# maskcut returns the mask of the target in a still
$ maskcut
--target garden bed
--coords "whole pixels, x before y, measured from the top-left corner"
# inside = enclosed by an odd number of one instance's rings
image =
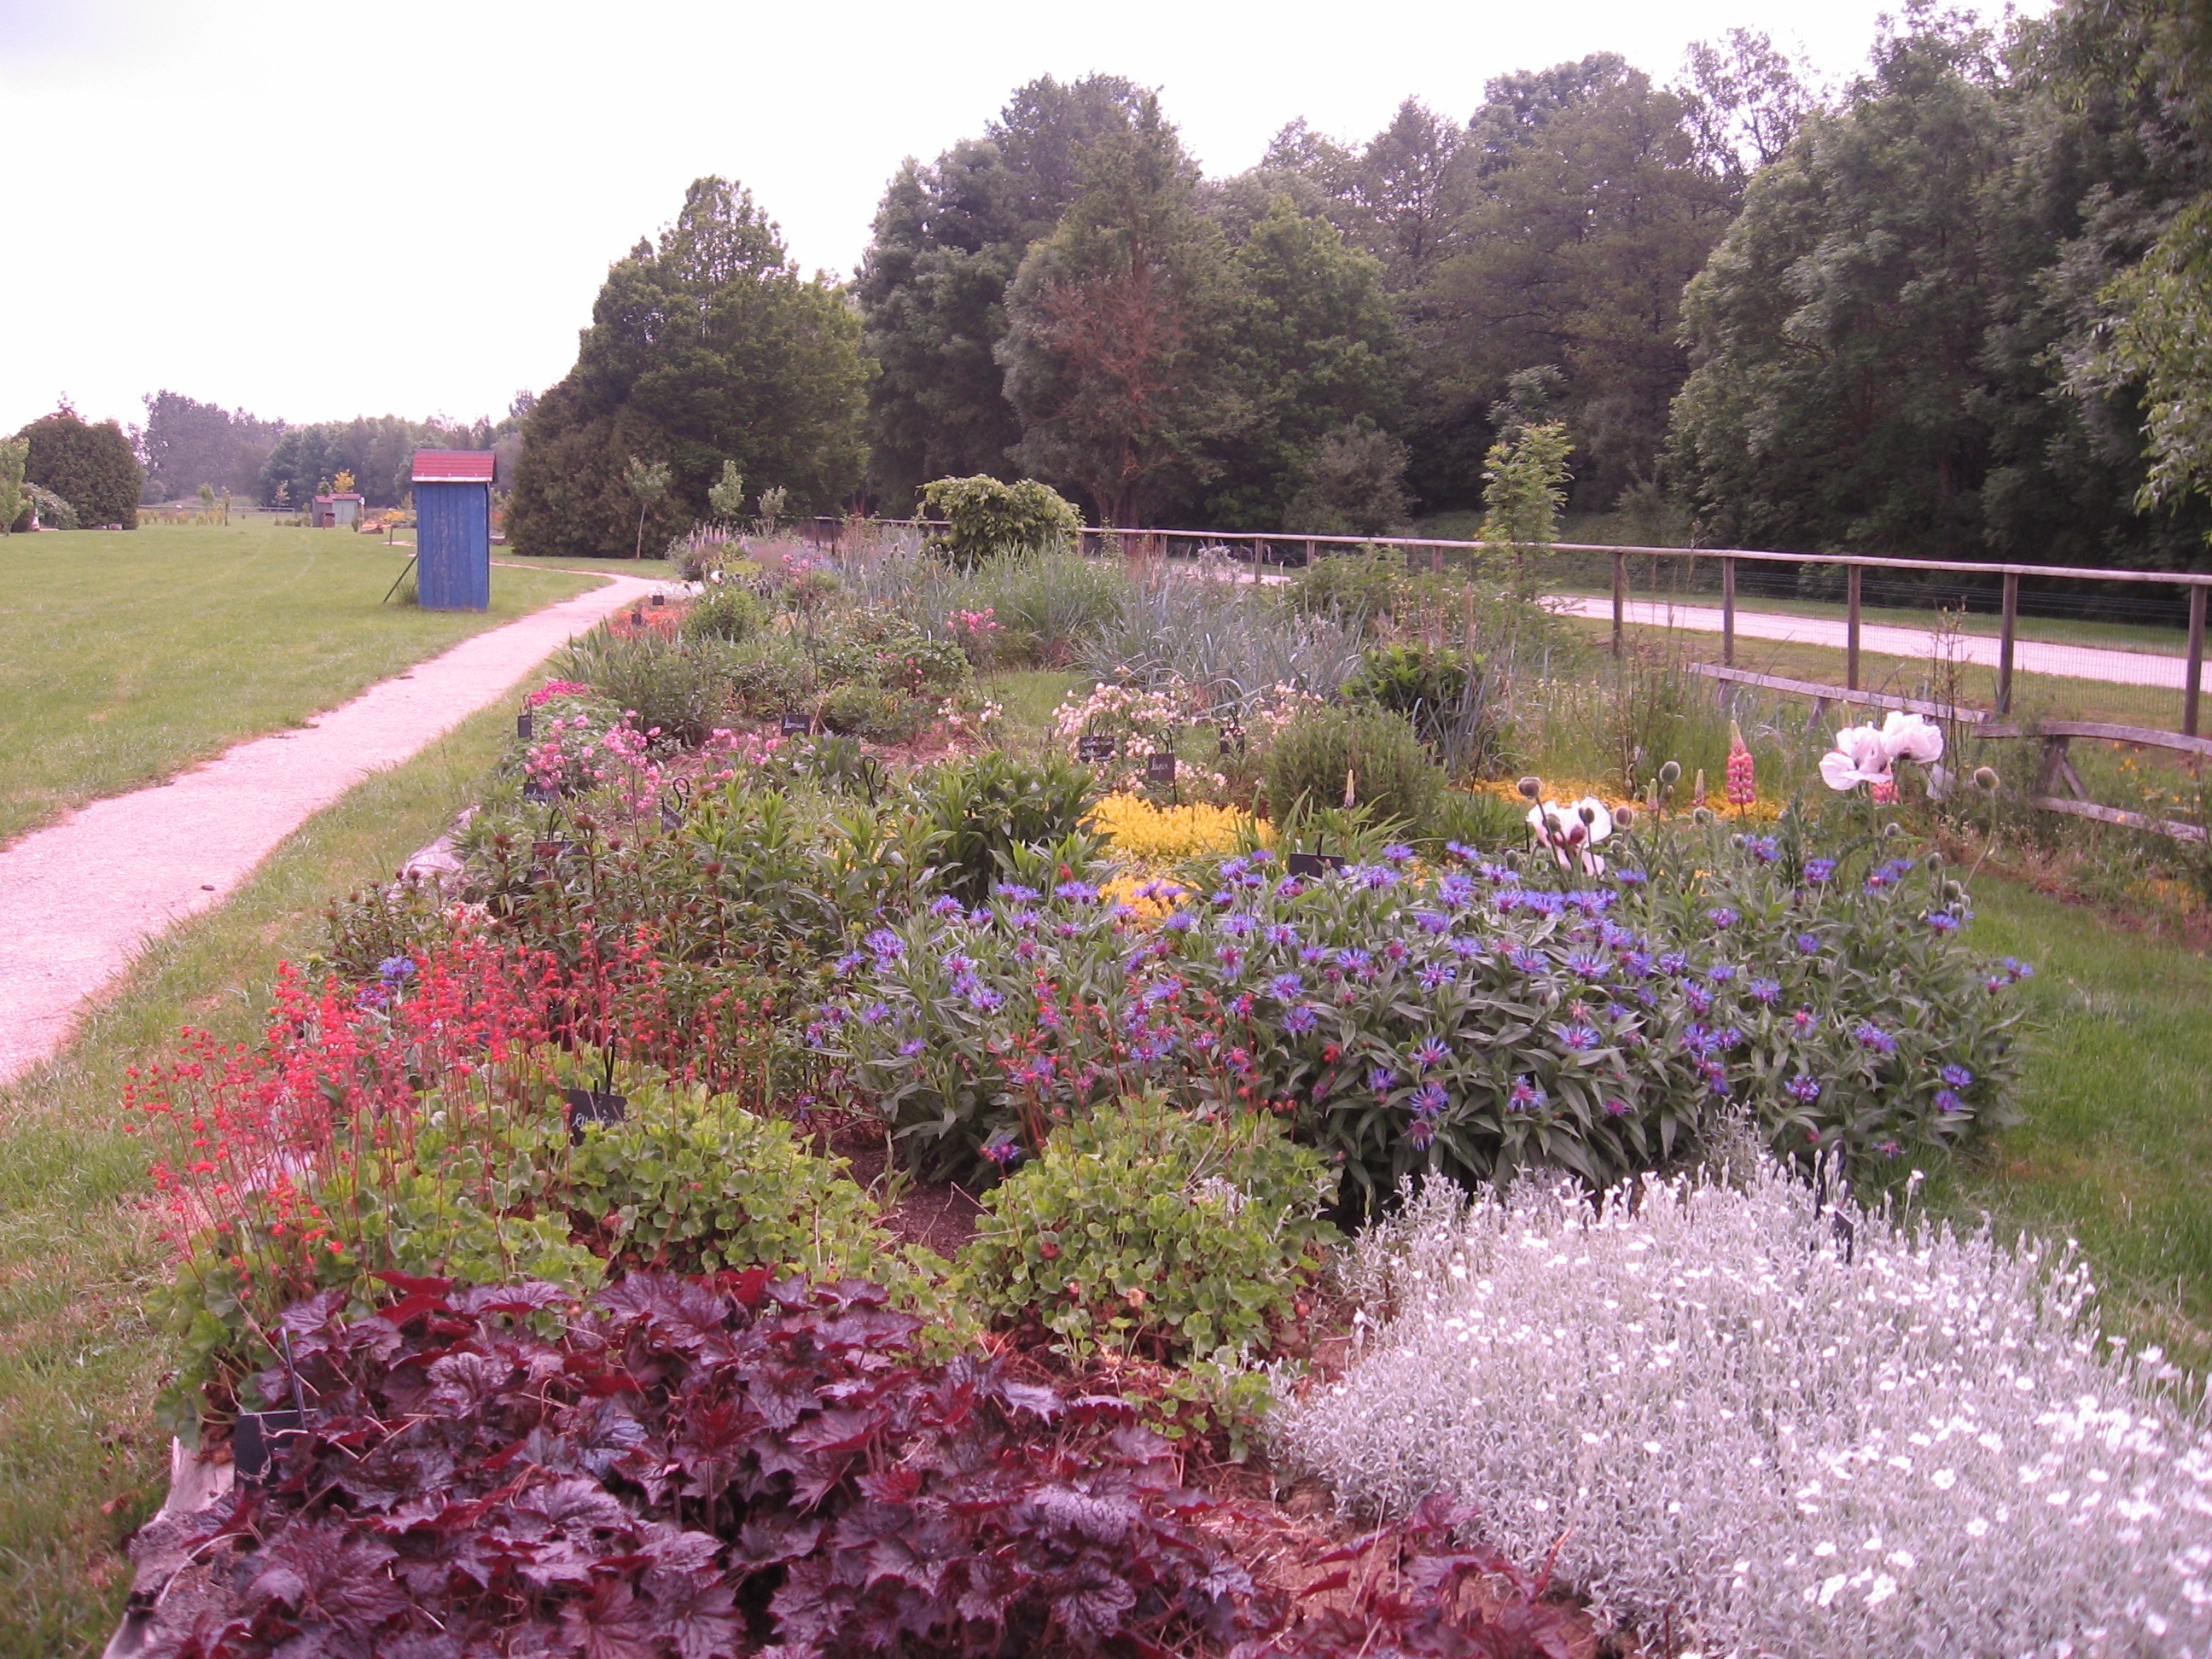
[[[1900,757],[1936,764],[1930,732],[1843,733],[1841,793],[1763,806],[1747,744],[1715,766],[1712,805],[1673,761],[1577,796],[1491,780],[1516,689],[1491,669],[1530,620],[1504,597],[1492,650],[1450,657],[1390,621],[1438,598],[1394,590],[1357,620],[1366,573],[1322,573],[1322,626],[1240,636],[1254,658],[1137,661],[1147,599],[1028,659],[1094,652],[1106,674],[1045,730],[994,731],[973,672],[1006,655],[967,581],[1025,592],[1020,568],[951,574],[881,550],[760,580],[727,568],[696,606],[578,651],[458,842],[453,877],[358,893],[334,908],[325,953],[283,981],[258,1047],[204,1039],[133,1084],[179,1245],[170,1416],[188,1440],[219,1447],[245,1413],[308,1411],[266,1474],[181,1528],[231,1654],[315,1640],[443,1653],[460,1639],[630,1642],[630,1652],[916,1650],[1577,1654],[1753,1638],[1778,1654],[1830,1652],[1843,1630],[2039,1652],[2102,1620],[2137,1651],[2163,1628],[2195,1642],[2188,1547],[2105,1526],[2125,1500],[2183,1515],[2212,1492],[2212,1449],[2162,1401],[2177,1381],[2155,1353],[2072,1366],[2101,1334],[2076,1270],[2035,1252],[1971,1247],[1983,1319],[1945,1352],[1954,1376],[2026,1342],[2020,1393],[2055,1407],[2086,1379],[2143,1437],[2096,1531],[2101,1578],[2044,1573],[2048,1593],[2021,1618],[1911,1562],[1811,1577],[1804,1558],[1729,1588],[1746,1529],[1781,1524],[1807,1465],[1738,1449],[1746,1498],[1717,1516],[1688,1502],[1709,1474],[1644,1470],[1643,1442],[1600,1444],[1623,1296],[1576,1297],[1595,1228],[1677,1276],[1666,1319],[1747,1259],[1727,1231],[1643,1236],[1677,1206],[1765,1205],[1790,1318],[1863,1296],[1952,1294],[1913,1277],[1952,1247],[1850,1195],[1982,1139],[2011,1110],[2026,966],[1972,948],[1972,894],[1882,793]],[[1875,1320],[1832,1339],[1839,1382],[1814,1414],[1838,1421],[1922,1351],[1907,1323]],[[1795,1386],[1735,1304],[1713,1316],[1705,1370],[1756,1352],[1727,1419],[1771,1425]],[[825,717],[837,706],[912,717],[926,696],[945,744],[783,731],[770,694]],[[1464,1407],[1442,1383],[1397,1403],[1401,1357],[1480,1331],[1493,1370]],[[1542,1256],[1502,1306],[1457,1304],[1486,1216]],[[1620,1484],[1675,1522],[1612,1534],[1579,1510]],[[1893,1525],[1920,1538],[1947,1500],[1899,1486]],[[1807,1583],[1823,1617],[1775,1615]]]

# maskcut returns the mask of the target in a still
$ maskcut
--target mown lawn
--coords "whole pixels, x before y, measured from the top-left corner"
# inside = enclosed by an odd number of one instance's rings
[[[57,532],[0,538],[0,845],[88,800],[156,782],[246,738],[291,726],[477,632],[592,587],[590,579],[554,571],[494,569],[489,613],[439,613],[381,602],[409,552],[349,532],[284,529],[252,519],[230,526],[152,526],[132,532]]]
[[[166,1055],[180,1022],[205,1026],[226,1037],[253,1037],[277,962],[301,957],[321,940],[321,911],[332,895],[390,873],[476,796],[509,727],[507,710],[487,710],[404,766],[373,779],[296,832],[231,902],[149,946],[119,994],[97,1013],[77,1043],[55,1064],[0,1091],[0,1659],[98,1653],[131,1586],[120,1543],[159,1504],[167,1480],[167,1441],[155,1431],[150,1410],[163,1365],[162,1343],[141,1310],[146,1291],[167,1273],[140,1143],[124,1133],[118,1107],[125,1066]]]
[[[1984,951],[2019,956],[2038,969],[2025,988],[2039,1028],[2031,1037],[2021,1103],[2025,1120],[2000,1134],[1988,1158],[1936,1172],[1929,1200],[1963,1218],[1985,1209],[2003,1223],[2081,1242],[2124,1328],[2159,1341],[2197,1369],[2212,1367],[2212,958],[2179,944],[2111,925],[2092,912],[1986,876],[1978,878],[1972,942]]]

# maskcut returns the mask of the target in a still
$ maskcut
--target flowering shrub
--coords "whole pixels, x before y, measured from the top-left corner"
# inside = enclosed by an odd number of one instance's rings
[[[261,1379],[266,1396],[309,1409],[304,1431],[281,1438],[265,1484],[235,1486],[204,1510],[161,1517],[137,1546],[174,1569],[146,1617],[145,1651],[216,1655],[520,1653],[713,1656],[769,1651],[834,1659],[895,1650],[909,1653],[1166,1652],[1230,1640],[1261,1626],[1250,1579],[1187,1523],[1206,1500],[1181,1488],[1178,1459],[1115,1398],[1018,1383],[972,1358],[937,1368],[918,1363],[916,1324],[864,1285],[813,1287],[756,1271],[708,1285],[638,1274],[583,1303],[543,1283],[459,1291],[441,1279],[403,1279],[401,1301],[380,1315],[344,1322],[334,1295],[301,1304],[284,1315],[288,1362]]]
[[[1201,803],[1162,807],[1139,795],[1115,792],[1093,806],[1085,823],[1107,839],[1115,854],[1141,865],[1165,866],[1207,854],[1225,854],[1261,839],[1264,828],[1249,815],[1234,808]]]
[[[1331,1480],[1346,1505],[1399,1514],[1441,1492],[1478,1510],[1486,1538],[1523,1558],[1557,1547],[1559,1571],[1606,1609],[1653,1626],[1667,1612],[1716,1650],[1805,1659],[1845,1654],[2205,1654],[2212,1641],[2212,1437],[2162,1392],[2174,1375],[2154,1349],[2132,1357],[2097,1329],[2086,1270],[2069,1255],[1820,1201],[1814,1190],[1761,1158],[1738,1180],[1649,1178],[1596,1200],[1529,1183],[1466,1204],[1435,1186],[1363,1245],[1360,1283],[1387,1321],[1340,1381],[1278,1407],[1273,1428],[1284,1455]]]
[[[1222,864],[1216,888],[1153,927],[1082,879],[1000,884],[990,897],[870,929],[838,965],[851,987],[830,1011],[853,1078],[930,1168],[960,1168],[1011,1136],[1033,1153],[1050,1121],[1156,1081],[1189,1103],[1218,1097],[1272,1105],[1371,1194],[1420,1169],[1474,1182],[1535,1161],[1560,1164],[1595,1185],[1653,1166],[1695,1142],[1717,1109],[1749,1105],[1785,1151],[1876,1155],[1965,1139],[2009,1085],[2014,967],[1988,971],[1957,940],[1962,911],[1937,872],[1886,864],[1847,884],[1816,860],[1795,884],[1771,848],[1694,830],[1647,837],[1657,877],[1634,865],[1569,891],[1535,886],[1512,866],[1478,860],[1448,872],[1422,871],[1407,849],[1322,878],[1291,878],[1265,850]]]
[[[1326,1167],[1311,1152],[1289,1145],[1273,1121],[1249,1112],[1196,1115],[1149,1094],[1114,1103],[1055,1130],[1040,1158],[1025,1164],[984,1198],[986,1214],[960,1262],[961,1285],[987,1310],[1009,1319],[1033,1317],[1080,1353],[1098,1342],[1159,1356],[1235,1359],[1238,1350],[1265,1348],[1273,1325],[1291,1316],[1296,1295],[1316,1270]],[[986,1152],[1013,1163],[1011,1139]]]

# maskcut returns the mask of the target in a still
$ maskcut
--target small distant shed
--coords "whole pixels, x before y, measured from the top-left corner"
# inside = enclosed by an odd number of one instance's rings
[[[417,588],[419,603],[427,609],[485,611],[489,605],[491,495],[495,461],[491,451],[422,451],[413,456],[412,481],[417,528]]]
[[[361,521],[365,507],[365,498],[358,493],[317,494],[313,499],[312,522],[314,527],[356,527]]]

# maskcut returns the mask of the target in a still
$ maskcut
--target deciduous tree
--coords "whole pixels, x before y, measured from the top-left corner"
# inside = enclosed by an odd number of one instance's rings
[[[67,501],[87,528],[116,525],[126,529],[137,528],[142,475],[133,448],[115,421],[86,423],[67,405],[24,428],[17,436],[27,441],[23,477]]]

